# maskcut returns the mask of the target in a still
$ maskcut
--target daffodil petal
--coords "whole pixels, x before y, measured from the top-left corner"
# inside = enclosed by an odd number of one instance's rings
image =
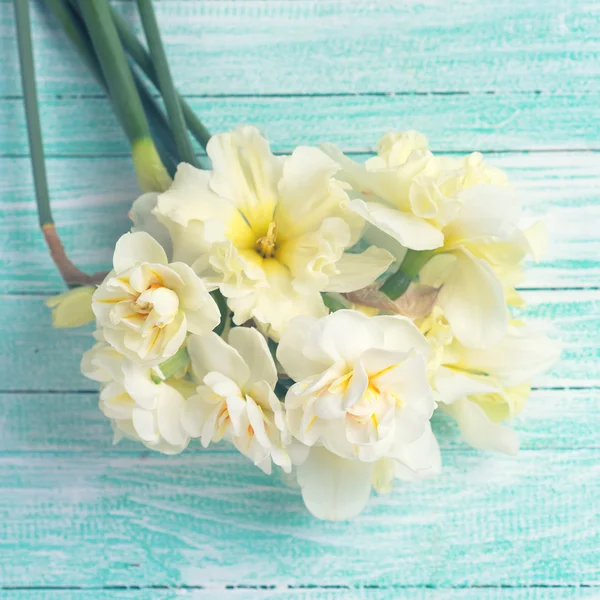
[[[429,250],[438,248],[444,244],[444,235],[440,230],[426,221],[407,212],[402,212],[390,206],[377,202],[366,202],[360,199],[350,201],[350,208],[360,215],[383,232],[390,236],[403,246],[415,250]]]
[[[347,460],[339,457],[321,447],[313,447],[310,452],[307,459],[297,469],[297,478],[302,491],[302,496],[306,506],[313,515],[320,519],[336,521],[351,519],[359,514],[366,505],[370,495],[372,474],[374,468],[373,464]]]

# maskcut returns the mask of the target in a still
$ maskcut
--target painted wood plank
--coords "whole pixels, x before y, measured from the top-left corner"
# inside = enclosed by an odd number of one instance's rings
[[[392,494],[374,498],[363,514],[352,523],[322,523],[306,514],[297,490],[283,486],[236,455],[196,453],[172,457],[115,457],[88,453],[0,456],[0,529],[4,550],[0,555],[0,579],[4,585],[128,585],[273,585],[420,586],[447,587],[600,584],[600,545],[597,500],[600,490],[600,451],[596,449],[557,452],[525,451],[516,458],[455,452],[447,455],[442,476],[430,481],[398,487]]]
[[[393,0],[374,2],[339,2],[335,0],[267,1],[207,0],[199,2],[177,1],[157,2],[158,17],[176,82],[185,94],[244,94],[393,92],[416,91],[474,91],[587,92],[599,89],[600,59],[599,47],[600,15],[594,2],[571,3],[566,0],[549,0],[543,3],[514,0],[498,3],[458,0],[450,6],[439,2],[412,0],[399,4]],[[84,71],[53,19],[35,2],[33,6],[34,42],[42,95],[96,93],[98,89]],[[0,79],[0,90],[9,95],[20,94],[17,67],[12,7],[8,0],[0,3],[0,26],[3,32],[0,49],[5,60]],[[134,5],[121,1],[118,6],[129,19],[135,14]]]
[[[173,587],[169,590],[152,589],[120,590],[111,589],[65,590],[3,590],[3,597],[7,600],[170,600],[178,599],[189,600],[377,600],[465,600],[551,600],[598,599],[598,588],[569,587],[554,589],[542,588],[452,589],[399,588],[361,589],[345,587],[333,590],[313,587],[305,590],[290,589],[286,586],[275,586],[271,589],[242,589],[210,588],[194,589]]]
[[[525,285],[530,288],[580,287],[597,287],[600,280],[600,239],[594,224],[600,221],[600,153],[511,153],[488,155],[489,162],[508,172],[522,198],[525,213],[528,217],[545,220],[549,233],[550,245],[547,257],[538,265],[531,265]],[[67,251],[76,264],[90,272],[109,268],[115,240],[130,227],[126,213],[138,190],[129,157],[97,158],[48,159],[49,182],[56,221]],[[0,159],[0,171],[4,174],[0,186],[0,275],[4,292],[61,291],[63,285],[49,256],[38,227],[29,159]]]
[[[0,397],[0,453],[31,452],[100,452],[112,455],[117,454],[146,453],[145,447],[123,439],[116,447],[112,445],[112,432],[108,421],[99,410],[97,393],[72,394],[66,393],[12,394],[2,393]],[[534,391],[523,412],[513,425],[520,436],[522,449],[547,449],[600,448],[600,389],[586,390],[538,390]],[[436,413],[433,422],[433,428],[443,451],[462,450],[467,449],[454,422],[442,414]],[[204,451],[235,452],[229,445],[217,446]],[[200,449],[199,444],[194,444],[186,451],[193,452]]]
[[[85,380],[79,372],[80,354],[93,345],[90,326],[77,329],[56,330],[51,327],[49,310],[42,304],[43,296],[0,296],[0,355],[4,358],[0,363],[0,388],[4,391],[24,390],[31,391],[73,391],[94,389],[92,382]],[[519,314],[553,337],[560,340],[563,345],[562,359],[549,374],[539,377],[536,384],[542,387],[587,387],[600,385],[600,290],[585,290],[581,291],[542,291],[524,293],[528,306]]]
[[[189,103],[212,133],[233,129],[240,123],[253,123],[267,133],[276,152],[289,152],[298,144],[336,143],[346,151],[367,152],[373,150],[378,138],[388,130],[418,129],[427,135],[434,150],[445,152],[477,150],[483,151],[565,149],[600,149],[600,94],[588,94],[581,96],[507,94],[503,95],[409,96],[404,95],[328,97],[299,97],[190,98]],[[45,148],[48,156],[128,153],[127,142],[105,98],[49,98],[41,104]],[[0,153],[11,156],[28,154],[28,144],[22,99],[0,99],[0,125],[4,133],[0,146]]]

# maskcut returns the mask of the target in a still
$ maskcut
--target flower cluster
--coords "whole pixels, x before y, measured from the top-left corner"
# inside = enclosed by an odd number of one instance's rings
[[[360,165],[331,145],[298,148],[289,156],[275,156],[257,129],[247,126],[211,138],[208,148],[212,171],[181,163],[167,191],[142,195],[132,206],[133,229],[116,243],[112,270],[91,296],[97,344],[82,357],[82,373],[101,384],[100,408],[112,423],[116,440],[126,436],[163,453],[179,453],[196,437],[204,447],[225,439],[266,473],[278,468],[296,478],[309,511],[322,519],[348,519],[360,513],[374,488],[381,494],[390,490],[394,479],[413,480],[436,475],[441,469],[440,450],[430,424],[436,408],[455,418],[465,441],[478,448],[515,454],[519,440],[505,422],[519,413],[528,395],[532,377],[547,369],[559,357],[557,346],[512,317],[509,307],[523,304],[515,288],[521,281],[525,257],[539,258],[545,238],[540,224],[522,229],[519,202],[504,173],[487,165],[478,153],[459,159],[434,156],[421,133],[387,133],[377,144],[377,155]]]

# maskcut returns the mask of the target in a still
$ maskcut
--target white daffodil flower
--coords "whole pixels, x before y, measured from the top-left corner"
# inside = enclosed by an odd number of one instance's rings
[[[156,383],[152,376],[153,372],[151,368],[135,364],[104,342],[99,342],[82,356],[81,369],[85,376],[102,384],[100,396],[100,408],[106,417],[110,418],[114,432],[114,444],[124,437],[143,443],[148,448],[167,454],[175,454],[184,450],[188,445],[190,438],[183,428],[182,420],[186,397],[193,393],[195,386],[191,383],[173,378]]]
[[[124,234],[117,242],[113,259],[114,270],[108,275],[93,295],[92,308],[105,340],[118,351],[134,360],[150,365],[159,364],[175,354],[184,342],[187,333],[203,334],[212,330],[220,322],[220,313],[202,281],[187,264],[175,262],[169,264],[163,248],[146,232]]]
[[[289,376],[296,382],[288,391],[285,402],[291,435],[312,449],[307,460],[298,466],[297,474],[307,508],[317,517],[327,519],[347,519],[359,513],[368,499],[377,461],[384,458],[393,459],[415,474],[421,471],[435,472],[435,464],[439,465],[439,449],[429,426],[434,404],[426,372],[426,361],[430,345],[410,320],[397,316],[368,317],[356,311],[341,310],[323,318],[299,317],[293,320],[283,334],[277,352],[277,358]]]
[[[245,126],[231,132],[213,136],[206,149],[214,167],[212,171],[202,171],[185,164],[180,165],[171,188],[159,196],[155,214],[170,231],[174,246],[174,259],[185,261],[220,288],[234,314],[234,323],[241,325],[252,318],[271,337],[278,339],[290,319],[299,315],[321,316],[327,314],[320,292],[349,292],[368,285],[385,272],[394,259],[390,252],[372,246],[359,255],[345,252],[358,241],[364,220],[346,209],[347,196],[343,185],[334,178],[340,167],[317,148],[299,147],[288,157],[273,156],[267,142],[254,127]]]
[[[455,335],[465,345],[476,348],[488,347],[499,341],[506,332],[508,321],[506,303],[514,297],[514,284],[520,279],[521,265],[527,253],[536,256],[540,227],[524,232],[518,226],[521,213],[520,204],[504,173],[486,165],[478,152],[459,160],[434,156],[428,149],[426,139],[419,132],[389,133],[378,142],[378,155],[362,165],[354,162],[332,146],[325,146],[324,150],[344,168],[337,176],[352,185],[350,208],[371,223],[365,237],[370,241],[389,250],[401,261],[407,250],[432,252],[433,256],[418,275],[423,284],[442,288],[438,298]]]
[[[270,473],[274,462],[286,472],[291,471],[291,460],[287,448],[292,441],[286,424],[283,406],[275,394],[274,389],[277,382],[277,370],[264,338],[256,329],[237,327],[229,332],[228,343],[212,332],[204,336],[190,336],[187,345],[195,378],[202,383],[187,403],[184,423],[186,430],[191,437],[200,438],[203,446],[225,439],[233,443],[238,450],[266,473]]]
[[[475,349],[467,348],[451,335],[448,323],[439,307],[427,318],[420,323],[420,328],[432,345],[433,359],[430,364],[430,379],[441,410],[450,414],[457,422],[464,440],[475,448],[513,454],[518,453],[519,443],[516,432],[501,423],[518,415],[530,394],[532,378],[549,369],[560,357],[560,348],[557,343],[516,322],[508,326],[507,332],[500,342],[487,349]]]

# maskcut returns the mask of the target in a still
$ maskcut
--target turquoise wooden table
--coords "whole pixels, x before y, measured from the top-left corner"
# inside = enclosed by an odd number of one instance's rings
[[[524,293],[528,301],[526,315],[563,341],[563,359],[552,372],[536,381],[534,394],[518,425],[523,449],[516,459],[469,450],[448,420],[436,419],[445,465],[441,477],[376,498],[354,523],[318,523],[307,514],[296,491],[263,474],[234,451],[193,449],[177,457],[160,456],[125,442],[112,447],[110,427],[97,408],[97,390],[78,373],[79,356],[90,344],[89,330],[53,331],[43,299],[63,289],[37,228],[11,2],[0,0],[0,128],[0,279],[0,598],[16,600],[216,598],[220,599],[461,599],[600,598],[600,2],[563,0],[347,1],[321,0],[164,0],[155,2],[175,78],[181,90],[214,133],[250,121],[266,131],[278,153],[300,144],[331,140],[353,155],[365,156],[385,129],[417,128],[427,134],[434,150],[451,154],[480,150],[513,177],[530,216],[545,216],[552,241],[546,262],[532,268]],[[127,145],[107,102],[45,10],[32,1],[34,39],[49,178],[56,219],[70,255],[88,272],[107,268],[115,239],[128,228],[126,212],[137,191]],[[133,3],[116,1],[117,9],[135,23]]]

